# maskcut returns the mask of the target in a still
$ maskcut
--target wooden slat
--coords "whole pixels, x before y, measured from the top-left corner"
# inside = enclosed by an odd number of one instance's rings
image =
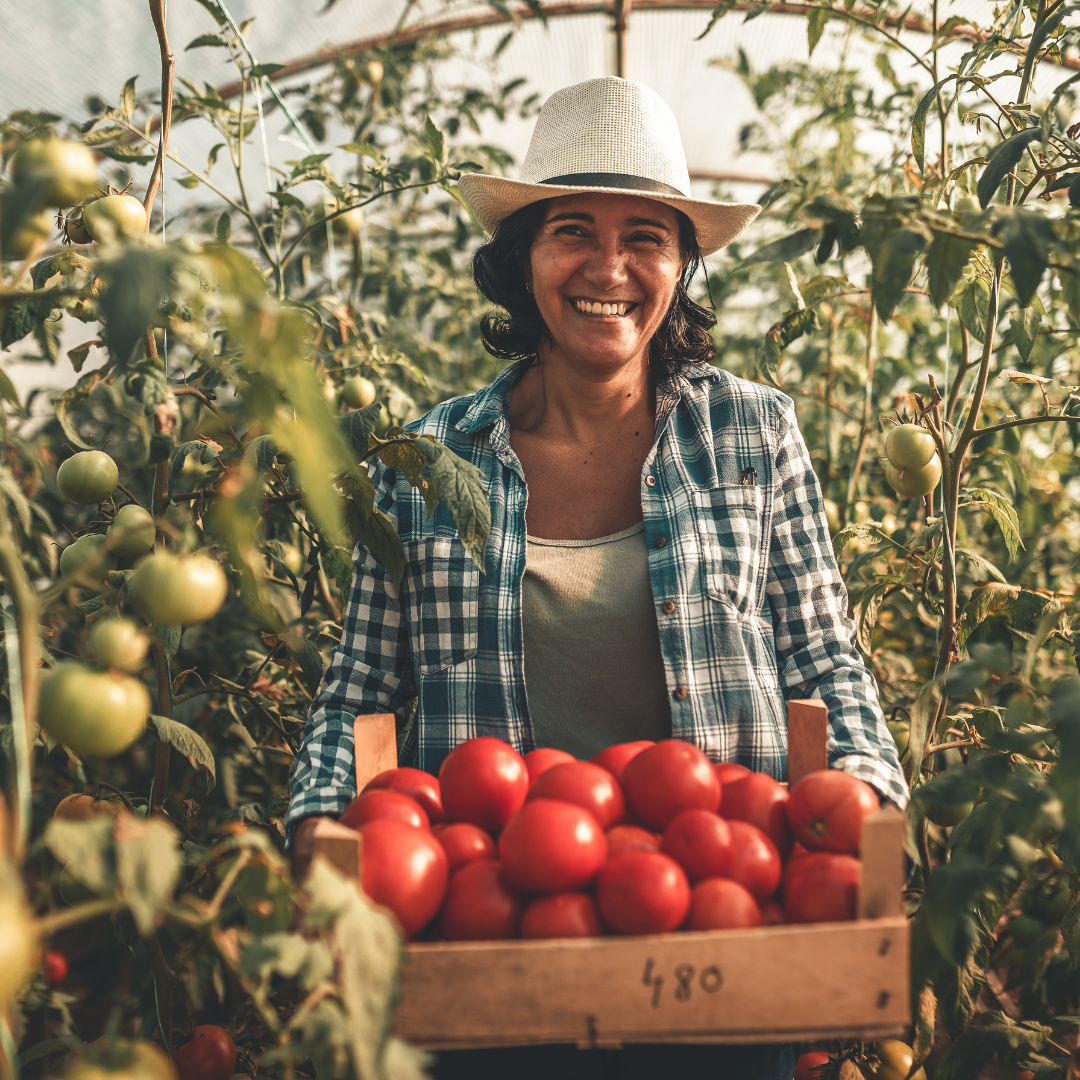
[[[827,768],[827,749],[828,711],[825,702],[820,699],[796,699],[788,701],[788,786],[793,785],[809,772]]]
[[[360,836],[356,831],[328,818],[320,818],[313,830],[313,857],[323,857],[344,876],[354,880],[359,880],[360,858]]]
[[[369,714],[357,716],[354,722],[354,732],[357,791],[361,792],[368,782],[380,773],[397,766],[396,720],[394,714]]]
[[[745,931],[688,932],[658,936],[569,940],[415,944],[408,946],[395,1025],[397,1035],[430,1049],[571,1042],[592,1046],[616,1045],[622,1042],[776,1042],[844,1035],[874,1038],[901,1033],[908,1025],[909,933],[905,918],[846,923],[768,927]]]
[[[858,917],[864,919],[879,919],[903,914],[902,895],[905,874],[903,840],[904,818],[900,811],[891,805],[864,819],[861,835],[862,878],[858,902]]]

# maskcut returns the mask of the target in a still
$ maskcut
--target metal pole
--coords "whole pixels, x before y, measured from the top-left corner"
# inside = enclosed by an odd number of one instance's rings
[[[628,26],[628,21],[632,5],[632,0],[615,0],[614,36],[615,40],[615,74],[620,78],[626,78],[626,42]]]

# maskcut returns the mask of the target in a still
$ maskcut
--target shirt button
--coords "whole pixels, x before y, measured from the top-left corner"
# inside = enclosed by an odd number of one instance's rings
[[[666,614],[670,614],[674,612],[676,607],[675,603],[669,600],[665,602],[662,606],[662,611]]]
[[[658,537],[655,542],[655,547],[659,549],[665,547],[667,543],[666,538],[662,537]]]
[[[647,487],[654,487],[656,483],[655,476],[650,475],[645,478],[645,483]]]
[[[683,687],[678,687],[674,692],[674,697],[678,700],[684,700],[688,696],[688,692],[687,688]]]

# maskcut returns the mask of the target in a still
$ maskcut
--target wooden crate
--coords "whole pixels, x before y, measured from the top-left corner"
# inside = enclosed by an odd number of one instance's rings
[[[909,1025],[909,928],[900,906],[903,878],[902,815],[888,807],[865,821],[863,831],[863,876],[857,922],[625,937],[531,941],[411,943],[408,947],[394,1032],[418,1047],[445,1049],[565,1043],[597,1048],[644,1042],[760,1043],[804,1040],[836,1035],[875,1038],[903,1034]],[[820,700],[789,703],[789,775],[792,781],[825,764],[826,711]],[[386,738],[394,738],[392,716],[366,717],[357,719],[357,745],[370,753],[357,776],[361,787],[386,764]],[[317,849],[346,873],[357,875],[360,855],[356,833],[328,821],[317,829]]]

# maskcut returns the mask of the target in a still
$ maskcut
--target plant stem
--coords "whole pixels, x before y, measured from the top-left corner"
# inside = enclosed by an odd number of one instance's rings
[[[147,230],[149,230],[151,212],[161,184],[163,173],[163,161],[167,151],[171,125],[175,56],[170,49],[165,24],[165,0],[149,0],[149,6],[159,45],[161,72],[161,123],[158,154],[144,200],[144,208],[147,219]]]
[[[872,392],[876,351],[877,325],[877,310],[871,297],[868,331],[866,370],[866,385],[864,399],[863,415],[861,420],[859,437],[849,480],[846,502],[847,507],[854,504],[857,485],[865,452],[870,427],[873,396]]]
[[[168,965],[156,935],[152,933],[141,939],[149,959],[158,996],[158,1011],[162,1037],[166,1050],[170,1052],[173,1017],[173,994],[175,975]]]
[[[173,714],[173,706],[171,682],[168,660],[156,629],[151,638],[151,648],[157,679],[157,715],[171,719]],[[168,778],[171,746],[160,737],[156,744],[155,765],[150,809],[150,813],[162,810]]]
[[[122,907],[118,900],[109,897],[85,902],[69,908],[41,917],[35,924],[36,931],[41,938],[47,938],[67,928],[103,915],[108,915]]]

